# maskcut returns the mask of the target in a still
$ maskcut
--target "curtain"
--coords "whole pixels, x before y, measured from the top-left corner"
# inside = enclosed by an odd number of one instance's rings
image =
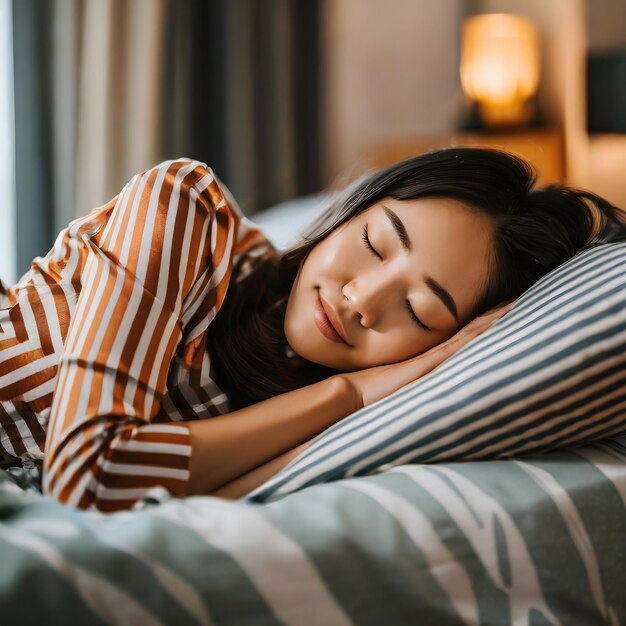
[[[0,211],[0,275],[0,304],[2,301],[3,283],[12,284],[16,279],[15,220],[14,201],[15,189],[15,161],[14,138],[15,123],[14,116],[12,21],[12,4],[10,0],[0,0],[0,158]]]
[[[46,255],[59,231],[73,219],[110,200],[134,174],[168,158],[189,157],[206,162],[229,187],[247,215],[287,199],[319,190],[321,145],[320,0],[13,0],[13,51],[14,55],[16,231],[18,277],[28,270],[33,257]]]
[[[320,191],[320,129],[322,121],[320,111],[320,36],[321,6],[317,0],[224,0],[208,2],[204,0],[181,0],[170,7],[167,29],[168,66],[166,70],[166,145],[169,154],[183,155],[185,150],[212,166],[232,191],[247,214],[295,196]]]

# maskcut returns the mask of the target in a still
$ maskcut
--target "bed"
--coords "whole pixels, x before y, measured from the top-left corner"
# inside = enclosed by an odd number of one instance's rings
[[[303,453],[263,485],[236,502],[207,496],[178,499],[157,488],[132,511],[112,514],[74,510],[40,494],[37,468],[11,468],[0,473],[0,624],[181,624],[333,626],[346,624],[615,625],[626,622],[626,349],[626,244],[609,244],[581,252],[524,294],[509,313],[429,375],[328,428]],[[280,248],[323,208],[326,197],[312,196],[252,217]]]

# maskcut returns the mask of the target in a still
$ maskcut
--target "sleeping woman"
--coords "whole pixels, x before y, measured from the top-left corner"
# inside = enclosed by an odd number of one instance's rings
[[[204,163],[184,158],[164,162],[133,177],[113,200],[68,224],[45,257],[38,257],[14,287],[0,287],[0,454],[5,466],[20,464],[40,471],[42,492],[74,507],[111,512],[131,508],[159,487],[178,497],[204,494],[237,499],[282,469],[328,426],[427,374],[506,313],[515,299],[540,278],[587,246],[610,238],[626,239],[626,217],[596,194],[556,185],[537,190],[532,168],[517,157],[495,150],[450,148],[421,155],[363,176],[337,197],[294,246],[280,253],[241,211],[229,191]]]

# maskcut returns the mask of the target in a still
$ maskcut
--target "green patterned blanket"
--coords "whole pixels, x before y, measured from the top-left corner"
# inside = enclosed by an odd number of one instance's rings
[[[626,623],[626,450],[618,440],[512,460],[398,466],[374,475],[314,486],[263,505],[208,497],[170,498],[159,504],[144,503],[144,509],[110,515],[72,510],[27,487],[25,477],[0,471],[0,624],[12,624],[247,625],[341,626],[350,624],[367,625],[614,625]]]

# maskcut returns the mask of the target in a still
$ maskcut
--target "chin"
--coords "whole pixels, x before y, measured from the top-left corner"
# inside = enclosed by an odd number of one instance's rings
[[[299,346],[296,340],[295,345],[289,340],[289,344],[296,355],[305,361],[329,367],[333,367],[333,365],[328,363],[323,357],[317,350],[313,349],[309,346]]]
[[[332,355],[326,354],[319,354],[319,352],[308,355],[303,354],[303,357],[312,362],[330,368],[339,372],[345,372],[356,371],[363,368],[342,362],[338,358],[333,359]]]
[[[307,362],[327,367],[334,369],[343,370],[343,368],[337,367],[337,364],[332,362],[332,357],[330,360],[328,354],[321,354],[321,351],[319,347],[310,345],[300,345],[297,338],[291,338],[286,334],[288,343],[291,348],[296,355]]]

